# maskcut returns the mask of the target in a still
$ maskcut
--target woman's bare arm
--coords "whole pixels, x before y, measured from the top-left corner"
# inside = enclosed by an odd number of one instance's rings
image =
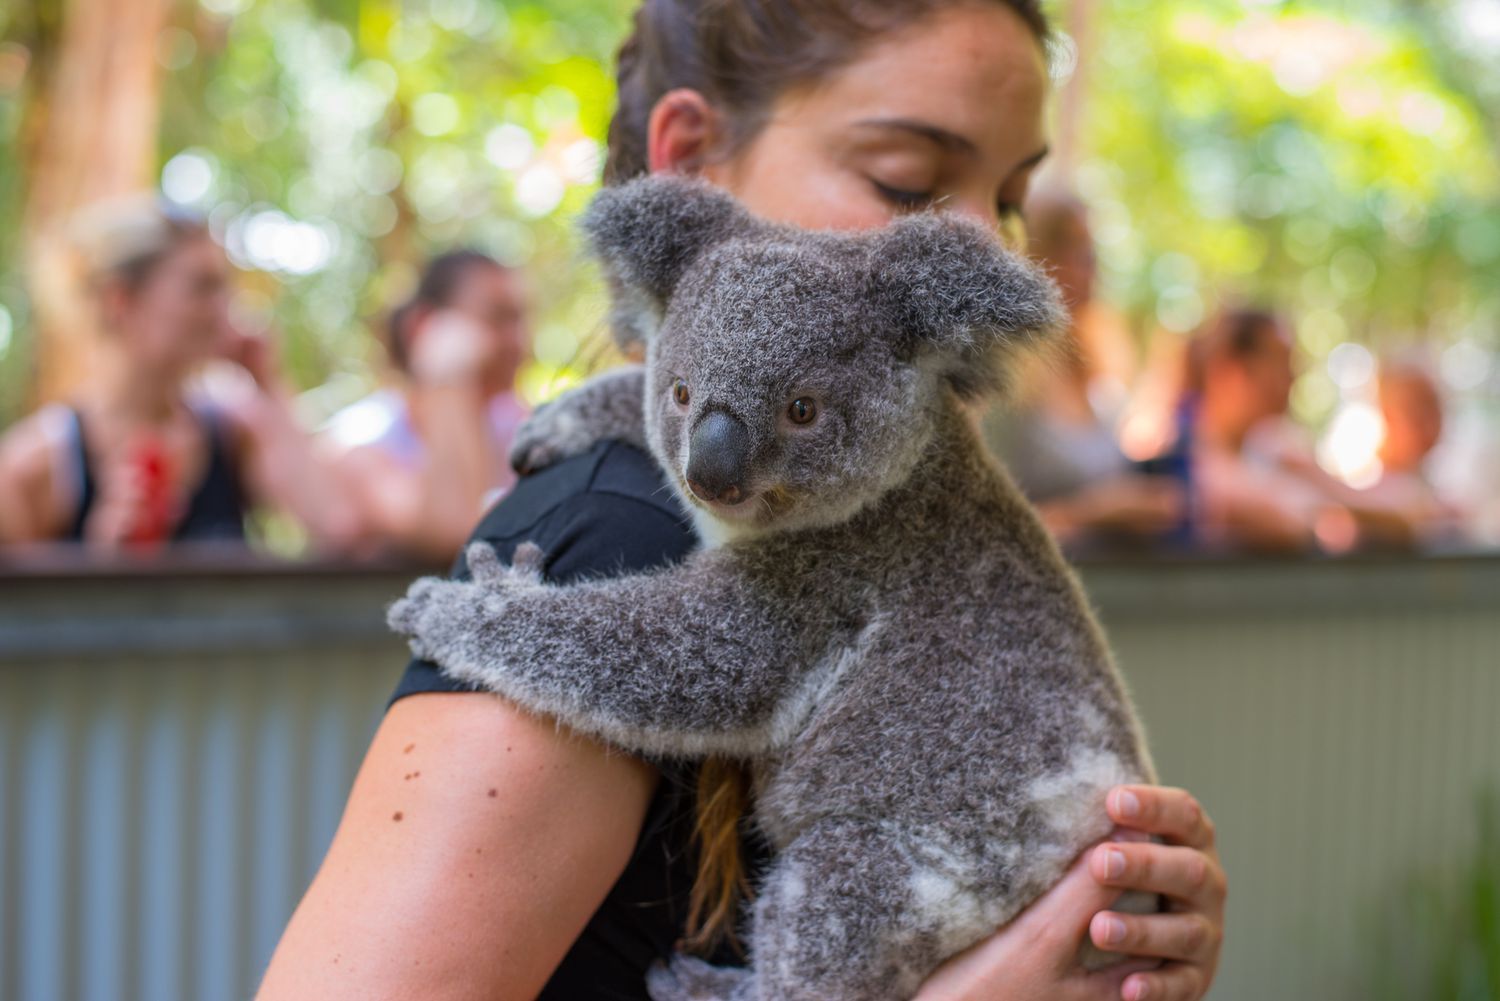
[[[625,867],[636,842],[658,776],[637,759],[615,754],[488,694],[429,693],[407,696],[389,709],[360,769],[330,851],[279,943],[258,995],[259,1001],[422,998],[428,1001],[534,999]]]
[[[58,447],[56,440],[62,432],[58,424],[60,417],[56,411],[49,409],[29,416],[9,429],[0,438],[0,545],[52,540],[64,532],[68,513],[56,510],[55,497],[56,492],[52,476],[53,455]]]

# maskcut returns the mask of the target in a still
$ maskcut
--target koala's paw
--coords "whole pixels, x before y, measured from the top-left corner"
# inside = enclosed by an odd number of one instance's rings
[[[653,1001],[728,1001],[749,996],[751,971],[743,968],[715,967],[700,959],[677,954],[669,965],[658,963],[647,974],[647,989]]]
[[[524,475],[541,470],[588,451],[600,437],[570,402],[565,398],[541,406],[515,433],[509,453],[510,464],[517,473]]]
[[[387,623],[393,631],[407,637],[413,654],[425,659],[433,659],[440,653],[441,645],[438,640],[447,630],[455,595],[455,588],[471,588],[475,585],[433,577],[424,577],[412,584],[405,597],[395,602],[388,610]]]

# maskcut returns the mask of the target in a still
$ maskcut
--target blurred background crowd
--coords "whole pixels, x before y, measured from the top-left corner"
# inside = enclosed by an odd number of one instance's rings
[[[506,442],[530,407],[610,361],[598,278],[580,258],[571,221],[597,185],[604,126],[611,108],[610,57],[632,4],[624,0],[500,4],[482,0],[139,0],[77,0],[92,16],[62,18],[55,4],[0,8],[0,325],[0,557],[63,542],[95,552],[155,553],[176,542],[214,542],[287,557],[391,554],[438,562],[452,556],[485,505],[510,485]],[[1026,248],[1054,272],[1072,312],[1067,347],[1030,365],[1011,404],[981,417],[983,433],[1065,543],[1076,547],[1340,554],[1370,548],[1445,550],[1500,545],[1500,4],[1477,0],[1449,5],[1075,0],[1052,56],[1059,89],[1053,165],[1028,205]]]

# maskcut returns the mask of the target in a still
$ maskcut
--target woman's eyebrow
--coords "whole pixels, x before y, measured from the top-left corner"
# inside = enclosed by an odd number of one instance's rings
[[[860,120],[854,123],[858,127],[874,128],[899,131],[924,138],[945,149],[968,156],[979,156],[979,149],[973,141],[962,135],[921,120],[897,117]],[[1036,166],[1050,154],[1050,148],[1045,146],[1016,166],[1017,171]]]
[[[961,135],[920,120],[899,117],[859,120],[854,125],[861,127],[900,131],[915,135],[928,140],[946,149],[972,156],[978,156],[978,148],[972,141]]]
[[[1019,164],[1016,169],[1018,171],[1034,167],[1040,164],[1051,152],[1049,146],[1043,146],[1040,150]]]

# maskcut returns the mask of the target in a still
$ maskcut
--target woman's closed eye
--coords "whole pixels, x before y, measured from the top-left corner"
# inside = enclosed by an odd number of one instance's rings
[[[913,212],[922,211],[941,204],[948,196],[939,194],[936,190],[913,190],[892,186],[871,178],[870,182],[884,201],[903,212]],[[1024,226],[1023,205],[1016,201],[999,200],[995,208],[995,220],[1008,237],[1012,235],[1012,231]]]
[[[932,190],[912,190],[891,186],[870,177],[870,182],[880,196],[890,204],[902,211],[918,211],[928,208],[938,200],[936,192]]]

